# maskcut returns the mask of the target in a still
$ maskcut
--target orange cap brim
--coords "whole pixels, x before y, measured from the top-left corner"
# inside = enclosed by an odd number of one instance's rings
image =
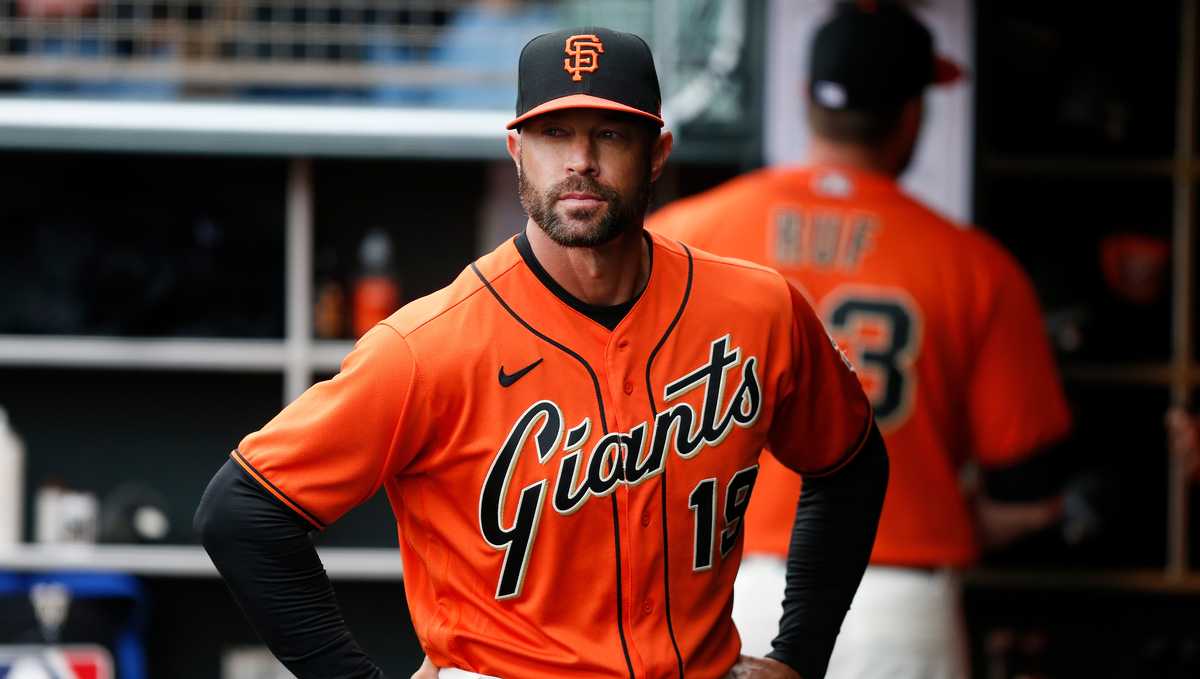
[[[660,127],[664,125],[664,121],[660,116],[610,100],[583,94],[573,94],[548,101],[530,110],[509,122],[505,128],[510,130],[533,117],[559,110],[577,108],[587,108],[617,111],[636,115],[656,122]]]
[[[947,58],[940,56],[935,56],[934,63],[934,71],[933,84],[938,85],[945,85],[957,82],[965,77],[965,69],[957,63]]]

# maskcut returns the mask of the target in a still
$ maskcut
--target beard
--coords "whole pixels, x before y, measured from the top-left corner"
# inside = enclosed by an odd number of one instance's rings
[[[520,201],[527,214],[556,244],[566,247],[596,247],[612,241],[621,235],[641,227],[651,198],[650,166],[648,162],[645,173],[636,193],[628,200],[618,192],[588,177],[574,175],[540,192],[526,180],[523,169],[518,166],[518,178]],[[582,192],[597,196],[603,201],[601,205],[560,211],[556,208],[559,197],[570,192]]]

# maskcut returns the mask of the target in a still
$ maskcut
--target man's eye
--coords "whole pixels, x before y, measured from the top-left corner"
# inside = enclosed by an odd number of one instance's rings
[[[623,136],[619,131],[607,129],[606,130],[602,130],[599,134],[600,137],[604,139],[619,139],[623,137]]]
[[[547,136],[557,137],[565,135],[567,133],[562,128],[552,127],[543,128],[543,134]]]

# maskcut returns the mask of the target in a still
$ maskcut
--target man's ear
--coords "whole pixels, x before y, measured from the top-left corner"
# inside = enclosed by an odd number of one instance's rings
[[[520,166],[520,135],[518,130],[510,130],[506,137],[506,146],[508,153],[519,170]]]
[[[652,150],[651,165],[651,181],[657,181],[663,170],[673,147],[673,134],[669,131],[663,131],[655,142]]]

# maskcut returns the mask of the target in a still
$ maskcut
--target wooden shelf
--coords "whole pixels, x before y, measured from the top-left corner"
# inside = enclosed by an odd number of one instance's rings
[[[1062,366],[1062,373],[1065,379],[1079,383],[1132,385],[1165,387],[1173,384],[1175,369],[1171,363],[1159,362],[1108,363],[1067,363]],[[1200,364],[1192,364],[1188,370],[1187,378],[1194,387],[1200,387]]]
[[[1020,571],[985,569],[978,569],[967,572],[964,577],[965,585],[971,586],[1025,590],[1051,589],[1061,591],[1101,590],[1190,595],[1200,595],[1200,573],[1188,573],[1178,577],[1171,576],[1162,570],[1080,571]]]
[[[1063,376],[1068,380],[1083,383],[1158,386],[1170,386],[1174,373],[1173,367],[1168,362],[1141,362],[1139,363],[1066,363],[1062,369]]]
[[[67,545],[22,544],[0,547],[0,570],[38,572],[78,570],[127,573],[144,576],[217,578],[218,574],[207,554],[198,546],[174,545]],[[334,580],[402,581],[402,566],[398,550],[379,548],[323,548],[318,550],[327,571]]]
[[[1123,177],[1136,176],[1172,178],[1177,170],[1176,160],[1169,156],[1157,158],[1114,158],[1110,159],[1084,156],[1024,156],[995,154],[981,156],[982,169],[987,172],[1005,175],[1070,176],[1100,176]]]

